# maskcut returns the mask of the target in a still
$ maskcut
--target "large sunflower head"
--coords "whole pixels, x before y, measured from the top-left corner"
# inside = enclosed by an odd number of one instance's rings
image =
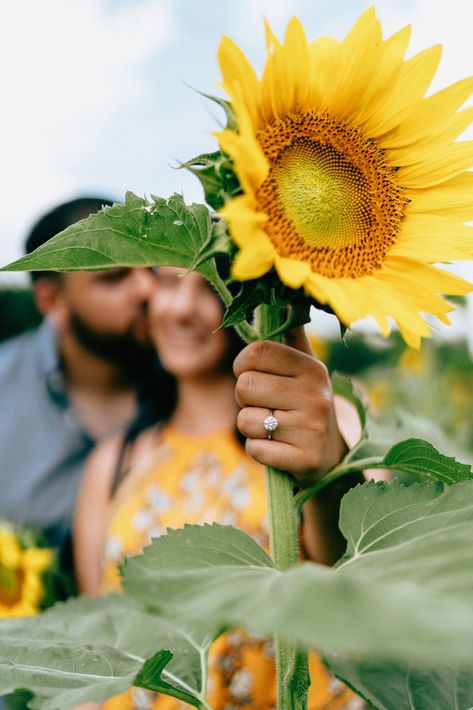
[[[343,42],[325,36],[309,42],[299,21],[293,17],[281,44],[267,25],[267,59],[260,79],[245,56],[229,38],[223,37],[218,54],[223,82],[237,120],[238,130],[226,129],[216,134],[222,150],[231,157],[242,191],[220,210],[239,249],[233,267],[233,277],[242,281],[260,277],[274,267],[283,283],[294,289],[302,288],[320,303],[330,308],[346,326],[361,318],[372,315],[384,335],[389,333],[389,316],[395,320],[408,344],[415,346],[431,332],[422,315],[433,314],[446,323],[452,306],[439,294],[466,294],[472,285],[432,264],[473,257],[472,229],[463,223],[473,218],[473,173],[467,171],[473,163],[473,141],[455,141],[473,119],[473,108],[459,110],[473,90],[473,78],[462,80],[435,94],[425,97],[440,58],[440,47],[433,47],[405,60],[410,31],[408,26],[384,41],[373,7],[363,13]]]
[[[39,611],[44,593],[44,588],[42,578],[45,571],[52,566],[53,558],[52,550],[44,548],[30,547],[25,548],[16,534],[12,529],[0,526],[0,618],[23,616],[29,616],[35,614]]]

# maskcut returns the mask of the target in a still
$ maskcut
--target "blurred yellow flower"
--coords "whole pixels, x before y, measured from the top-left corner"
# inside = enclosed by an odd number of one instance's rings
[[[382,381],[376,381],[367,385],[367,389],[368,393],[367,397],[371,409],[378,414],[386,410],[393,405],[394,393],[393,385],[386,380]]]
[[[427,366],[427,359],[424,351],[415,351],[406,349],[399,358],[398,363],[398,367],[403,371],[420,377],[426,372]]]
[[[243,52],[227,37],[222,38],[218,54],[225,89],[237,118],[238,131],[227,128],[217,134],[221,149],[231,157],[243,192],[228,201],[221,212],[239,249],[232,270],[236,280],[256,279],[274,267],[283,283],[294,289],[302,288],[321,304],[327,304],[345,325],[372,315],[384,336],[390,332],[389,316],[396,321],[407,343],[418,348],[421,338],[431,334],[423,315],[431,313],[447,324],[451,306],[440,294],[466,294],[473,286],[432,264],[473,257],[472,228],[463,223],[473,218],[473,173],[466,172],[473,162],[473,141],[454,142],[473,120],[473,108],[458,111],[473,90],[473,78],[464,79],[424,99],[440,59],[441,47],[435,46],[405,60],[411,29],[408,26],[384,41],[373,7],[363,13],[343,42],[327,36],[308,42],[302,24],[294,17],[289,24],[282,44],[266,26],[268,56],[260,80]]]
[[[34,615],[39,611],[44,592],[42,574],[53,564],[53,552],[49,549],[33,547],[24,548],[17,535],[12,529],[5,527],[0,527],[0,618]]]
[[[318,359],[322,361],[322,362],[326,362],[329,354],[329,349],[328,345],[327,340],[322,338],[314,333],[307,331],[307,336],[312,350]]]

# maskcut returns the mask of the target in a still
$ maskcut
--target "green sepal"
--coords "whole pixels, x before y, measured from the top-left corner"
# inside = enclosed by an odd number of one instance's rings
[[[224,111],[226,118],[227,122],[225,128],[237,132],[238,128],[236,117],[231,104],[228,100],[218,97],[196,90],[198,94],[210,100],[220,106]]]
[[[189,266],[189,271],[199,270],[202,265],[214,257],[218,254],[228,254],[230,261],[236,251],[236,247],[232,241],[228,233],[225,222],[221,218],[212,217],[212,228],[209,233],[208,238],[202,245],[196,254],[193,260]]]
[[[235,326],[244,321],[250,320],[256,307],[261,305],[276,306],[286,312],[286,319],[280,328],[264,336],[269,338],[283,334],[293,328],[304,325],[310,321],[310,312],[311,300],[304,293],[302,289],[294,290],[287,287],[279,280],[274,272],[270,272],[258,279],[241,282],[240,290],[226,310],[221,327]]]
[[[229,199],[241,193],[241,186],[234,172],[232,160],[220,151],[202,154],[183,163],[180,167],[188,169],[198,178],[202,185],[204,192],[206,201],[213,209],[217,210],[223,207]]]

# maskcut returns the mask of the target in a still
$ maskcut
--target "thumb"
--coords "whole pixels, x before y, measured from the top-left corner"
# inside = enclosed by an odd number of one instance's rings
[[[293,348],[312,356],[314,355],[303,326],[295,328],[285,334],[285,343]]]

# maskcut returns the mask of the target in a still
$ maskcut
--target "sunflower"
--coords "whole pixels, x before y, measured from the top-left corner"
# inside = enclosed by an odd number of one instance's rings
[[[53,559],[53,552],[49,549],[32,547],[24,548],[14,531],[9,528],[0,527],[0,618],[34,615],[39,611],[44,592],[42,577],[43,573],[51,566]]]
[[[440,294],[460,295],[471,291],[471,284],[433,265],[473,257],[472,228],[463,223],[472,219],[473,173],[467,171],[473,163],[473,141],[454,142],[473,120],[473,108],[459,110],[473,90],[473,77],[461,81],[425,98],[440,59],[441,47],[433,47],[405,60],[411,27],[406,27],[384,41],[373,7],[364,12],[343,41],[324,36],[309,43],[299,20],[292,18],[281,44],[266,24],[267,58],[260,80],[243,52],[227,37],[222,38],[218,53],[223,88],[229,96],[239,129],[227,129],[216,134],[222,151],[230,156],[243,192],[229,200],[220,211],[239,250],[233,264],[233,277],[241,281],[257,278],[274,268],[282,282],[293,289],[304,288],[307,294],[331,309],[347,327],[360,318],[372,316],[385,336],[390,333],[390,318],[394,319],[407,343],[418,348],[422,337],[431,335],[423,315],[433,314],[446,324],[452,306]]]

